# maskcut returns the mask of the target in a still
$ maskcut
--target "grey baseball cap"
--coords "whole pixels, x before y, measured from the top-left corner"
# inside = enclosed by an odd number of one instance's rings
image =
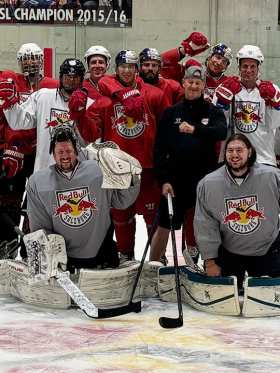
[[[200,79],[203,81],[205,81],[206,77],[206,72],[204,67],[196,66],[191,66],[185,70],[185,74],[184,77],[185,79],[189,79],[193,78]]]

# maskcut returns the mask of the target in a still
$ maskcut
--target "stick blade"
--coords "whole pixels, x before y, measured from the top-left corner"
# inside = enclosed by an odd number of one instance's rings
[[[93,318],[103,319],[104,318],[110,318],[115,317],[133,312],[137,313],[141,312],[141,301],[139,301],[134,303],[132,302],[127,305],[119,307],[117,307],[109,309],[98,309],[98,316]],[[86,315],[90,317],[92,316],[88,315]]]
[[[183,318],[179,317],[180,318],[171,318],[165,317],[161,317],[160,316],[159,321],[160,326],[166,329],[169,329],[181,327],[183,326]]]

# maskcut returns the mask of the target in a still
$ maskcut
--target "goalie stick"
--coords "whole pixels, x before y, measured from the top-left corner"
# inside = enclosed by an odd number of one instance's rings
[[[109,318],[117,316],[131,312],[141,312],[141,301],[135,303],[131,302],[127,305],[120,307],[108,309],[101,309],[95,306],[72,281],[64,272],[60,271],[58,275],[55,278],[59,284],[67,293],[73,300],[77,305],[88,317],[97,319],[100,318]],[[19,227],[15,225],[11,218],[6,214],[3,213],[2,216],[6,223],[13,227],[14,231],[23,238],[25,236]]]
[[[175,236],[175,232],[173,226],[173,215],[174,215],[173,211],[172,198],[170,193],[168,193],[168,208],[170,224],[170,228],[172,241],[172,247],[174,264],[175,276],[176,291],[177,297],[178,311],[179,313],[178,318],[160,317],[159,320],[159,324],[164,328],[175,328],[183,326],[183,316],[182,303],[180,285],[179,269],[178,262],[176,242]]]

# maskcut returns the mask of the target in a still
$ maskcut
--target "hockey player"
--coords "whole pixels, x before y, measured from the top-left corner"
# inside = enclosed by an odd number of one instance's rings
[[[186,61],[185,66],[178,62],[187,55],[194,56],[206,50],[210,46],[206,43],[207,39],[203,34],[195,32],[190,35],[187,39],[183,41],[180,47],[166,52],[162,53],[163,65],[161,72],[164,77],[174,79],[181,83],[184,76],[185,68],[199,64],[198,61],[191,59]],[[211,103],[215,89],[226,79],[225,72],[230,65],[233,57],[231,49],[223,43],[218,43],[210,48],[210,50],[205,62],[206,68],[206,80],[204,96]],[[193,48],[194,44],[198,47]]]
[[[159,125],[155,146],[155,168],[158,179],[162,187],[162,196],[159,211],[159,225],[152,240],[150,260],[159,260],[165,253],[169,232],[169,223],[167,203],[167,194],[170,193],[174,199],[174,229],[180,229],[186,210],[195,206],[197,182],[205,175],[216,168],[215,141],[226,138],[226,121],[223,112],[208,102],[203,98],[203,93],[205,81],[205,73],[203,68],[192,66],[187,69],[183,85],[185,90],[185,100],[165,110]],[[187,170],[186,174],[181,170]]]
[[[26,182],[26,177],[31,174],[34,166],[34,156],[36,141],[36,130],[14,131],[8,125],[2,108],[6,106],[1,101],[0,116],[0,176],[1,180],[0,193],[0,212],[7,214],[12,218],[15,223],[19,224],[21,213],[21,204]],[[32,92],[40,88],[45,87],[51,88],[58,86],[58,81],[50,78],[43,77],[43,51],[35,43],[28,43],[21,46],[17,53],[17,58],[21,72],[18,73],[8,70],[1,72],[0,77],[1,81],[0,86],[0,94],[6,90],[6,80],[11,79],[15,84],[18,95],[14,95],[12,90],[8,91],[8,96],[11,96],[11,104],[17,101],[21,103],[25,101]],[[1,223],[0,244],[3,248],[7,245],[13,247],[17,246],[17,236],[14,231],[10,229],[0,217]]]
[[[220,107],[226,110],[232,105],[232,132],[243,133],[249,138],[257,153],[257,162],[276,166],[276,159],[274,151],[275,135],[275,129],[280,126],[280,91],[278,87],[270,81],[265,81],[259,80],[260,67],[264,60],[264,57],[259,47],[252,45],[245,45],[237,52],[237,61],[239,68],[240,77],[235,76],[227,78],[216,90],[213,102]]]
[[[8,81],[6,83],[6,91],[2,91],[2,97],[10,108],[3,110],[10,127],[16,130],[25,129],[36,128],[37,132],[37,146],[34,170],[37,170],[47,166],[54,162],[52,155],[47,153],[50,141],[50,135],[54,127],[60,126],[66,124],[74,125],[69,116],[68,101],[73,91],[82,85],[85,69],[81,61],[73,58],[68,58],[61,65],[59,74],[60,84],[58,89],[41,89],[31,95],[27,101],[20,105],[13,101],[17,94],[14,84]],[[7,98],[6,92],[10,92],[14,93]]]
[[[99,80],[100,91],[107,97],[102,97],[89,107],[84,118],[79,123],[79,129],[83,138],[92,143],[98,136],[104,141],[111,140],[118,144],[121,149],[138,159],[143,169],[140,194],[135,203],[126,210],[112,209],[112,215],[116,234],[118,250],[129,258],[133,257],[134,253],[135,231],[135,213],[142,214],[149,230],[152,224],[160,197],[160,190],[155,179],[153,168],[153,149],[158,120],[162,112],[167,105],[163,92],[159,89],[143,82],[138,76],[138,55],[132,50],[121,50],[116,57],[116,74],[112,76],[106,76]],[[81,109],[79,99],[74,92],[69,103],[71,113]]]
[[[96,161],[90,160],[79,162],[78,157],[77,140],[72,130],[65,126],[54,129],[50,144],[50,151],[53,155],[56,164],[34,173],[29,180],[27,187],[28,213],[32,232],[42,228],[48,233],[56,233],[61,235],[65,238],[68,258],[68,267],[85,268],[93,268],[99,265],[108,265],[115,268],[118,264],[118,256],[111,237],[111,233],[107,234],[111,222],[110,215],[111,207],[120,208],[126,208],[134,202],[139,191],[139,176],[132,173],[132,185],[127,189],[103,189],[102,184],[103,178],[101,170]]]
[[[166,98],[170,106],[178,102],[183,99],[184,95],[184,91],[179,83],[171,79],[167,79],[163,78],[160,74],[162,60],[160,55],[157,49],[153,48],[145,48],[140,52],[139,57],[140,66],[139,70],[139,74],[146,84],[147,83],[157,87],[163,91]]]
[[[197,191],[197,199],[194,224],[197,243],[202,257],[205,261],[205,268],[208,276],[228,276],[233,275],[237,276],[239,289],[241,288],[246,270],[249,276],[280,276],[280,247],[279,224],[280,175],[277,168],[255,163],[256,157],[256,151],[247,137],[243,134],[234,134],[227,140],[225,148],[225,165],[207,176],[199,183]]]
[[[102,46],[96,45],[90,47],[86,52],[84,56],[85,63],[88,67],[89,77],[84,80],[83,87],[88,91],[88,97],[94,100],[101,96],[100,91],[98,85],[99,80],[105,75],[110,65],[111,56],[108,50]]]

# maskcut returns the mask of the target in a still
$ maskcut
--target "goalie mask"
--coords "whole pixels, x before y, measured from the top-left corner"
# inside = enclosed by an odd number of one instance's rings
[[[23,44],[20,48],[17,53],[17,58],[19,65],[20,69],[24,76],[29,77],[27,76],[32,76],[39,75],[43,76],[43,52],[42,50],[37,44],[33,43],[26,43],[28,44]]]

